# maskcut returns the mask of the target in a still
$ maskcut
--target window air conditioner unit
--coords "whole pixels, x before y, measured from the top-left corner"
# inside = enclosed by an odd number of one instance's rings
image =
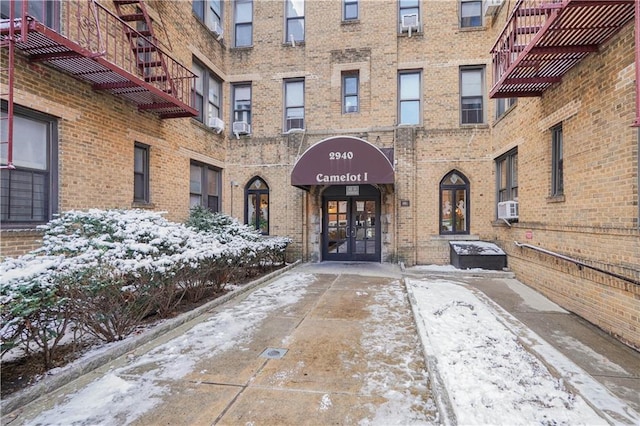
[[[233,122],[232,128],[232,132],[236,135],[237,139],[240,135],[245,135],[250,133],[250,126],[247,122],[243,121],[235,121],[237,122]]]
[[[503,4],[503,0],[485,0],[484,3],[484,15],[487,16],[492,16],[496,14],[502,5]]]
[[[211,117],[208,124],[210,128],[211,128],[217,131],[217,133],[221,133],[224,129],[224,121],[217,117]]]
[[[498,203],[498,219],[508,220],[513,219],[518,219],[519,214],[518,209],[518,201],[505,201]]]
[[[218,22],[213,22],[212,28],[212,32],[217,36],[217,40],[221,40],[223,37],[223,30]]]
[[[287,131],[291,131],[302,130],[304,129],[304,118],[288,118],[286,121],[286,127]]]
[[[356,106],[350,105],[346,107],[346,112],[349,113],[354,112],[358,112],[358,107]]]
[[[401,32],[408,32],[410,38],[412,30],[417,31],[419,30],[419,20],[417,14],[408,14],[406,15],[402,15],[401,20]]]

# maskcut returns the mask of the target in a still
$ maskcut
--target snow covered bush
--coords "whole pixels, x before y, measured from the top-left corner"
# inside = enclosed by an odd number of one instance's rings
[[[105,341],[119,340],[134,330],[147,315],[156,314],[163,317],[170,316],[185,296],[194,302],[207,295],[221,291],[230,280],[246,275],[243,269],[266,268],[284,261],[284,251],[291,240],[284,238],[264,238],[254,230],[225,215],[211,213],[203,209],[195,209],[186,225],[168,221],[158,212],[135,210],[69,211],[40,227],[45,232],[42,247],[17,259],[5,259],[0,265],[0,315],[2,322],[0,333],[4,350],[19,345],[26,349],[31,341],[46,350],[48,360],[70,323]]]

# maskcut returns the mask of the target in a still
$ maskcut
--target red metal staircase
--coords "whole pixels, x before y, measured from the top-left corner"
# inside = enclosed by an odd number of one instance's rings
[[[153,31],[153,25],[143,1],[115,0],[115,7],[124,19],[94,0],[57,1],[53,2],[42,0],[22,0],[22,12],[16,11],[16,19],[1,19],[0,24],[0,40],[11,49],[18,49],[30,62],[41,62],[91,84],[94,90],[109,92],[136,104],[139,110],[155,113],[161,118],[191,117],[198,114],[194,107],[193,90],[196,76],[160,47]],[[28,3],[40,3],[40,7],[32,9],[44,11],[47,4],[55,4],[55,10],[44,16],[30,15]],[[14,66],[13,59],[8,64],[9,68]],[[128,12],[133,7],[134,13]]]
[[[638,0],[517,0],[505,26],[492,50],[494,84],[489,97],[499,98],[539,96],[554,83],[558,83],[569,70],[586,56],[595,51],[634,18],[634,8],[638,8]]]
[[[171,93],[176,90],[173,80],[169,79],[169,72],[165,58],[161,51],[156,47],[160,45],[159,39],[155,36],[153,21],[150,16],[145,3],[143,0],[113,0],[117,14],[123,21],[129,23],[136,31],[124,30],[129,41],[132,51],[135,56],[139,71],[144,75],[145,81],[149,82],[156,81],[168,81],[169,85],[167,92]]]

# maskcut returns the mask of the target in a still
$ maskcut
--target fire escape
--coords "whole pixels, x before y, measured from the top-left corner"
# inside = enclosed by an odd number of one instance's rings
[[[2,126],[6,128],[1,141],[2,153],[7,152],[7,158],[2,160],[2,168],[13,168],[13,118],[15,71],[15,56],[18,50],[32,62],[43,63],[91,84],[93,90],[107,92],[133,102],[140,110],[155,113],[162,119],[195,116],[198,112],[193,107],[193,89],[196,77],[191,71],[169,55],[161,46],[154,32],[153,23],[143,0],[114,0],[115,14],[95,0],[46,1],[40,0],[9,1],[9,16],[0,20],[0,46],[7,49],[6,61],[3,61],[2,76],[3,85],[2,98],[7,104],[7,112],[2,115]]]
[[[552,85],[561,81],[564,74],[585,57],[595,51],[633,19],[635,12],[636,89],[636,126],[640,124],[640,52],[640,0],[518,0],[492,50],[494,85],[490,93],[491,98],[524,97],[541,96],[544,91]]]

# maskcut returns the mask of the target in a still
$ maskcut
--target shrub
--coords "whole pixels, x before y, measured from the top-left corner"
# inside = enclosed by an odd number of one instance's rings
[[[70,325],[106,341],[120,340],[133,331],[147,315],[169,316],[184,297],[196,302],[207,294],[222,291],[229,280],[245,276],[252,270],[263,269],[284,261],[284,251],[291,240],[279,237],[264,238],[256,231],[223,214],[215,214],[201,208],[194,208],[186,224],[172,223],[163,218],[162,213],[136,210],[107,210],[71,211],[63,214],[40,228],[45,231],[42,247],[17,259],[5,259],[0,265],[0,306],[2,353],[11,348],[19,347],[26,351],[35,346],[42,350],[45,364],[48,369],[54,352]]]

